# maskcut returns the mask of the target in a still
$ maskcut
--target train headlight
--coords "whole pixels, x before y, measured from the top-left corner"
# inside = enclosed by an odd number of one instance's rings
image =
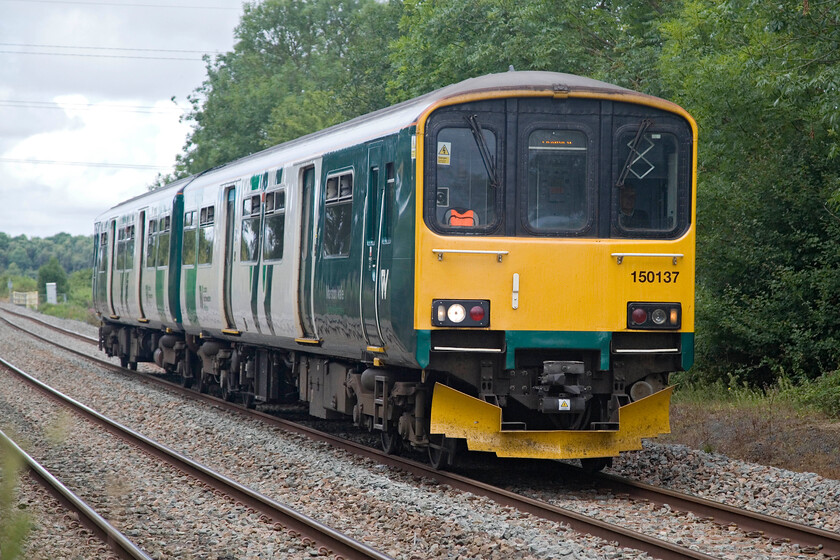
[[[463,322],[466,317],[466,311],[463,305],[455,303],[450,306],[447,311],[447,318],[453,323],[459,324]]]
[[[432,325],[438,327],[489,327],[490,305],[489,300],[441,300],[435,299],[432,304]]]
[[[681,327],[681,303],[664,303],[628,302],[627,321],[627,328],[632,329],[652,329],[656,330],[667,329],[671,329],[675,330]]]
[[[667,318],[666,311],[660,308],[656,308],[651,315],[652,321],[657,325],[664,325]]]

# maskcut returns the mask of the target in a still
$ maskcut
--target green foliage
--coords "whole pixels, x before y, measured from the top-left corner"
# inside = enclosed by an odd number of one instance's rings
[[[52,257],[49,262],[41,266],[38,271],[38,286],[39,292],[46,293],[46,284],[51,283],[55,283],[57,292],[61,294],[66,294],[68,285],[66,273],[59,263],[57,257]]]
[[[14,276],[21,275],[35,278],[38,269],[49,262],[51,258],[56,258],[61,267],[67,272],[71,272],[91,266],[92,246],[92,236],[72,236],[66,233],[61,233],[45,238],[27,238],[24,234],[12,238],[7,234],[0,232],[0,271]]]
[[[78,306],[88,308],[92,307],[92,275],[93,273],[91,267],[73,272],[68,278],[68,302]]]
[[[791,392],[791,395],[802,405],[819,411],[834,419],[840,419],[840,372],[836,371],[824,375],[809,383]]]
[[[785,373],[800,381],[837,368],[840,358],[839,309],[840,257],[836,249],[840,236],[840,221],[824,206],[837,187],[840,160],[836,159],[836,108],[836,53],[837,27],[830,12],[836,1],[805,9],[800,5],[762,1],[732,1],[694,0],[685,2],[678,16],[662,24],[666,39],[660,64],[663,80],[673,97],[692,112],[700,127],[700,182],[698,192],[698,234],[697,363],[712,379],[721,379],[733,372],[739,380],[763,386]]]
[[[656,68],[649,63],[658,57],[660,38],[656,23],[670,3],[661,5],[643,1],[608,1],[576,2],[569,0],[469,0],[458,2],[438,0],[407,0],[400,24],[401,37],[393,44],[392,59],[395,72],[388,85],[391,101],[408,98],[473,76],[506,71],[511,65],[517,70],[548,70],[580,74],[654,93],[659,91]]]
[[[384,69],[387,52],[374,46],[384,47],[397,25],[388,26],[389,17],[394,20],[399,14],[398,7],[369,0],[265,0],[245,3],[241,21],[235,32],[236,44],[233,51],[207,61],[207,78],[190,98],[193,108],[189,118],[196,123],[184,153],[179,159],[177,175],[194,173],[339,122],[385,105],[386,99],[374,96],[371,83],[385,78],[356,71],[360,68]]]
[[[41,313],[65,319],[75,320],[98,326],[100,322],[93,311],[92,300],[92,269],[88,268],[74,272],[67,279],[66,303],[60,299],[58,304],[51,304],[43,303],[38,307]]]
[[[3,438],[0,442],[0,560],[13,560],[21,557],[25,540],[31,528],[29,515],[15,508],[18,479],[22,465],[19,455],[11,450]]]
[[[10,279],[13,287],[13,291],[24,292],[37,291],[37,281],[33,278],[22,276],[19,274],[14,274],[10,267],[6,274],[0,275],[0,293],[5,297],[10,296],[7,290],[9,281]]]

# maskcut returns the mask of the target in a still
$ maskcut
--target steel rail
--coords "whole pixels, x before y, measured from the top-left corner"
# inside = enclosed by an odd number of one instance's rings
[[[330,445],[420,477],[425,477],[460,490],[487,497],[500,504],[512,506],[542,518],[567,525],[578,532],[618,542],[620,546],[646,551],[652,556],[664,560],[716,560],[715,557],[569,510],[530,498],[453,473],[436,470],[429,466],[409,459],[393,455],[305,426],[255,410],[249,410],[237,405],[209,395],[196,392],[149,374],[128,370],[106,361],[66,347],[14,324],[1,317],[3,322],[30,335],[120,374],[142,379],[155,384],[162,385],[188,398],[205,402],[224,409],[258,418],[271,425]]]
[[[76,413],[155,457],[161,458],[176,468],[211,487],[221,490],[224,494],[264,515],[274,523],[278,523],[318,544],[325,550],[342,558],[357,559],[393,560],[391,557],[334,529],[312,518],[239,483],[111,419],[49,386],[13,365],[1,357],[0,364],[51,398],[68,407]]]
[[[597,478],[598,482],[618,492],[626,493],[638,499],[645,499],[658,504],[667,504],[672,508],[714,518],[716,522],[723,524],[734,524],[743,530],[753,532],[757,536],[765,536],[772,539],[787,540],[800,544],[802,552],[814,553],[819,552],[830,557],[840,556],[840,534],[751,511],[708,499],[653,486],[648,484],[604,473],[598,473]]]
[[[68,348],[64,349],[125,375],[139,376],[153,383],[161,384],[189,398],[211,403],[220,407],[253,416],[282,429],[294,432],[419,476],[427,477],[459,489],[488,497],[500,503],[513,506],[544,518],[568,524],[575,530],[618,542],[622,545],[647,551],[653,556],[667,560],[675,558],[709,559],[713,557],[680,546],[619,527],[537,500],[533,500],[499,488],[452,473],[436,470],[424,464],[393,455],[258,411],[245,409],[240,406],[209,395],[198,393],[152,375],[127,370],[105,361]],[[786,539],[803,547],[803,551],[821,551],[830,557],[840,555],[840,534],[746,510],[718,502],[601,473],[596,479],[616,490],[658,504],[667,504],[674,509],[690,511],[700,516],[707,516],[722,524],[735,524],[743,530],[758,532],[769,538]],[[570,476],[587,476],[590,482],[593,475],[585,475],[575,467],[557,463],[558,468],[566,469]],[[12,324],[0,317],[5,322],[49,343],[60,346],[56,343]]]
[[[0,429],[0,443],[20,457],[30,472],[33,478],[66,508],[77,513],[80,522],[108,546],[119,557],[125,560],[152,560],[152,558],[111,524],[78,496],[70,490],[59,480],[25,451]]]
[[[0,308],[3,311],[18,317],[31,321],[49,329],[62,333],[66,335],[94,345],[98,345],[99,341],[98,339],[78,332],[63,328],[38,318],[25,314],[21,313],[4,306]],[[13,325],[7,321],[8,324]]]

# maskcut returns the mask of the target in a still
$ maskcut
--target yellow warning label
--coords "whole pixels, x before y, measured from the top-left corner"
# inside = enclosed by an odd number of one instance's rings
[[[566,410],[566,411],[570,409],[570,400],[568,399],[559,399],[559,409],[562,410]]]
[[[451,142],[438,142],[437,153],[437,165],[450,165],[451,159]]]

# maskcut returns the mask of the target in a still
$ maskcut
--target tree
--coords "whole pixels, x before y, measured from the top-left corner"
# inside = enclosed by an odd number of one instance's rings
[[[654,94],[659,94],[658,69],[655,64],[661,48],[660,20],[676,9],[677,3],[661,3],[642,0],[617,1],[603,0],[581,1],[565,0],[468,0],[457,2],[438,0],[407,0],[400,24],[401,37],[393,45],[392,60],[396,76],[388,83],[391,101],[408,98],[473,76],[506,71],[511,65],[517,70],[547,70],[580,74]]]
[[[836,132],[837,72],[837,2],[822,3],[809,9],[800,4],[763,1],[694,0],[686,2],[678,15],[663,26],[667,40],[660,64],[664,81],[679,102],[693,113],[700,126],[701,181],[698,191],[698,364],[715,378],[733,375],[752,384],[770,383],[782,373],[801,378],[815,377],[840,365],[840,256],[836,248],[840,237],[840,222],[825,206],[839,182]]]
[[[40,267],[38,271],[38,290],[46,290],[45,286],[48,283],[55,282],[58,293],[67,293],[68,284],[67,283],[67,275],[64,269],[60,264],[56,257],[52,257],[49,262]]]
[[[347,119],[350,115],[343,111],[353,104],[338,100],[351,93],[337,89],[350,81],[345,75],[356,71],[345,64],[352,43],[365,40],[358,32],[366,29],[357,14],[389,9],[388,5],[380,5],[373,0],[267,0],[245,3],[243,16],[235,31],[236,43],[233,51],[207,61],[207,79],[190,97],[193,109],[188,118],[196,124],[178,164],[177,175],[194,173]]]

